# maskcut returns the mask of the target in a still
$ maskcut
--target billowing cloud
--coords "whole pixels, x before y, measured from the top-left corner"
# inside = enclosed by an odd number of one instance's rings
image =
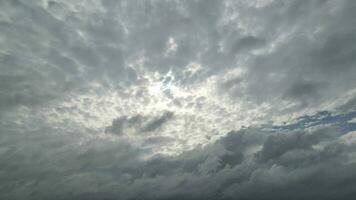
[[[355,1],[349,0],[334,1],[326,0],[299,1],[295,0],[184,0],[180,1],[82,0],[8,0],[0,3],[0,199],[243,199],[353,199],[356,179],[355,168],[356,66]]]
[[[10,198],[49,199],[55,197],[59,199],[73,199],[89,197],[96,199],[135,199],[139,198],[152,199],[173,199],[177,198],[194,199],[233,199],[238,198],[253,199],[257,198],[266,199],[276,199],[291,197],[297,199],[353,199],[356,176],[354,172],[356,145],[353,132],[345,135],[336,127],[330,126],[321,126],[310,129],[303,129],[296,131],[265,132],[260,129],[246,129],[238,131],[233,131],[215,142],[204,147],[183,153],[178,156],[156,156],[145,160],[146,151],[136,149],[124,142],[110,141],[102,138],[96,141],[84,141],[80,137],[80,145],[68,135],[54,136],[49,137],[45,135],[15,135],[2,142],[7,147],[2,150],[2,161],[1,170],[7,172],[1,176],[8,178],[0,180],[2,184],[1,192],[4,197]],[[12,150],[11,145],[19,146],[16,151]]]

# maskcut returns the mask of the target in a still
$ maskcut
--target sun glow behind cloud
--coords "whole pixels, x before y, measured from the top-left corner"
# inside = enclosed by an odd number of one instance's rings
[[[121,0],[15,0],[0,2],[0,199],[50,200],[55,199],[148,199],[289,199],[327,199],[354,200],[355,194],[356,145],[355,141],[356,121],[355,15],[356,1],[348,0],[333,1],[267,0],[193,0],[165,1],[147,0],[143,1]]]
[[[88,92],[78,95],[64,97],[66,100],[55,105],[49,109],[45,107],[38,113],[38,118],[45,118],[47,123],[54,127],[61,127],[66,124],[75,128],[84,128],[93,132],[87,136],[106,138],[112,140],[122,140],[131,141],[133,145],[140,146],[147,136],[156,136],[172,138],[169,143],[153,146],[153,152],[171,155],[176,155],[200,145],[210,144],[231,130],[268,123],[272,118],[277,125],[306,113],[302,111],[292,116],[288,114],[284,115],[269,116],[276,108],[266,102],[260,105],[253,105],[243,98],[232,99],[229,95],[219,92],[217,85],[223,83],[228,85],[230,80],[237,80],[242,79],[246,72],[243,67],[227,70],[223,78],[217,75],[195,84],[183,85],[172,70],[164,74],[147,71],[140,67],[145,59],[141,58],[129,65],[137,74],[137,83],[128,87],[115,87],[107,88],[93,81]],[[125,129],[125,137],[106,134],[104,131],[111,123],[115,119],[122,116],[131,116],[140,115],[144,116],[153,115],[157,116],[166,111],[174,112],[174,117],[163,124],[160,129],[155,130],[151,133],[137,134],[134,129]],[[202,66],[195,61],[186,66],[182,72],[187,77],[192,77],[202,73]],[[292,106],[287,102],[280,102],[279,109],[286,109],[282,106]],[[240,88],[244,87],[241,81]]]

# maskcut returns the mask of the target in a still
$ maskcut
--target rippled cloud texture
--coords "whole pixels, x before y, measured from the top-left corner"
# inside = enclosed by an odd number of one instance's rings
[[[230,200],[234,199],[249,200],[259,199],[354,200],[356,192],[356,1],[350,0],[333,1],[329,0],[144,0],[2,0],[0,4],[0,199],[13,200],[68,200],[195,199]]]

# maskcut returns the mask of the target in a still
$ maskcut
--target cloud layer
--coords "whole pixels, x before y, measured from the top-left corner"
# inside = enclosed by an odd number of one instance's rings
[[[334,1],[322,0],[303,1],[261,0],[203,0],[162,1],[68,0],[9,0],[0,3],[0,199],[287,199],[353,199],[356,180],[355,168],[356,70],[355,0]]]
[[[332,126],[322,126],[304,130],[273,132],[268,132],[258,129],[247,129],[230,132],[224,137],[209,145],[171,157],[157,155],[148,159],[144,157],[150,153],[145,150],[139,150],[124,142],[110,141],[104,138],[84,141],[81,137],[74,138],[70,135],[63,135],[50,136],[35,132],[25,135],[16,133],[2,140],[1,174],[1,195],[7,199],[183,199],[233,199],[237,198],[248,199],[282,199],[286,198],[299,199],[353,199],[356,176],[355,170],[356,165],[355,154],[356,147],[355,132],[344,134]]]

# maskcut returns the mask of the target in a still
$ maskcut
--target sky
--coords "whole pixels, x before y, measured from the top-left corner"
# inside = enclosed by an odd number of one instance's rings
[[[269,200],[273,199],[338,200],[354,200],[356,192],[356,1],[351,0],[91,0],[4,0],[0,2],[0,199],[13,200],[201,200]]]

